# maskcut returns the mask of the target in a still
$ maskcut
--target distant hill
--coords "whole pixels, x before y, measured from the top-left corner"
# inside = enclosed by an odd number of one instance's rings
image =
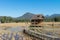
[[[44,17],[49,18],[60,17],[60,14],[52,14],[51,16],[47,15]]]
[[[21,16],[16,18],[16,19],[31,19],[31,17],[35,15],[35,14],[28,12],[26,13],[25,14]],[[49,18],[60,17],[60,14],[52,14],[51,16],[47,15],[44,17]],[[0,19],[3,17],[5,16],[2,16],[1,17],[0,15]],[[7,17],[9,18],[9,16],[6,16]],[[15,18],[11,17],[14,19],[15,19]]]
[[[60,14],[54,14],[49,17],[60,17]]]
[[[28,12],[23,15],[17,18],[18,19],[32,19],[30,18],[36,14],[33,14]]]
[[[51,21],[60,22],[60,14],[54,14],[50,16],[46,16],[44,21],[53,22]]]
[[[20,19],[31,19],[31,17],[35,15],[35,14],[27,12],[28,13],[26,13],[23,15],[19,17],[17,17],[18,21]],[[49,18],[60,17],[60,14],[54,14],[50,16],[48,15],[46,15],[45,18]]]
[[[32,16],[36,15],[35,14],[28,12],[23,15],[19,17],[13,18],[12,16],[11,18],[14,19],[14,20],[17,19],[15,20],[25,19],[29,19],[30,20]],[[50,18],[59,17],[60,19],[60,14],[54,14],[50,16],[48,15],[46,15],[45,18]],[[4,17],[4,16],[0,16],[0,19]],[[8,16],[5,17],[9,18],[10,18],[11,17]]]

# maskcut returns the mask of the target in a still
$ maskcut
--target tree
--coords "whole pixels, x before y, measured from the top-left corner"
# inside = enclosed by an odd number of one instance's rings
[[[1,21],[2,23],[6,22],[6,16],[2,17]]]
[[[58,18],[55,17],[54,20],[56,23],[58,20]]]

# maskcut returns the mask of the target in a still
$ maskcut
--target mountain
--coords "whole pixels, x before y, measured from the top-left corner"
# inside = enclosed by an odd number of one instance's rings
[[[19,20],[20,19],[29,19],[30,20],[32,16],[36,15],[35,14],[28,12],[23,15],[19,17],[15,18],[11,17],[11,18]],[[53,14],[50,16],[51,15],[46,15],[45,18],[49,18],[60,17],[60,14]],[[0,19],[4,17],[5,16],[0,16]],[[7,16],[6,16],[6,17],[10,18]]]
[[[51,16],[47,15],[43,17],[48,18]]]
[[[31,17],[35,15],[35,14],[27,12],[28,13],[26,13],[23,15],[17,18],[18,19],[31,19]],[[46,15],[45,18],[49,18],[60,17],[60,14],[54,14],[50,16],[48,15]]]
[[[60,17],[60,14],[54,14],[49,17]]]
[[[60,14],[52,14],[51,16],[47,15],[44,17],[49,18],[60,17]]]
[[[30,18],[36,14],[33,14],[28,12],[23,15],[17,18],[18,19],[32,19]]]

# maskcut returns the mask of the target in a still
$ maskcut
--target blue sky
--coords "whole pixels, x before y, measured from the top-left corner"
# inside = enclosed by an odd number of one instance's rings
[[[60,14],[60,0],[0,0],[0,16],[8,16],[17,17],[21,16],[27,12],[30,12],[34,14],[38,14],[49,15],[56,14]]]

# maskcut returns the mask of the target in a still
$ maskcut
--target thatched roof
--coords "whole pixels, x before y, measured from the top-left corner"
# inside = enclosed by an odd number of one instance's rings
[[[34,19],[44,19],[44,16],[42,15],[34,15],[31,19],[31,20]]]

